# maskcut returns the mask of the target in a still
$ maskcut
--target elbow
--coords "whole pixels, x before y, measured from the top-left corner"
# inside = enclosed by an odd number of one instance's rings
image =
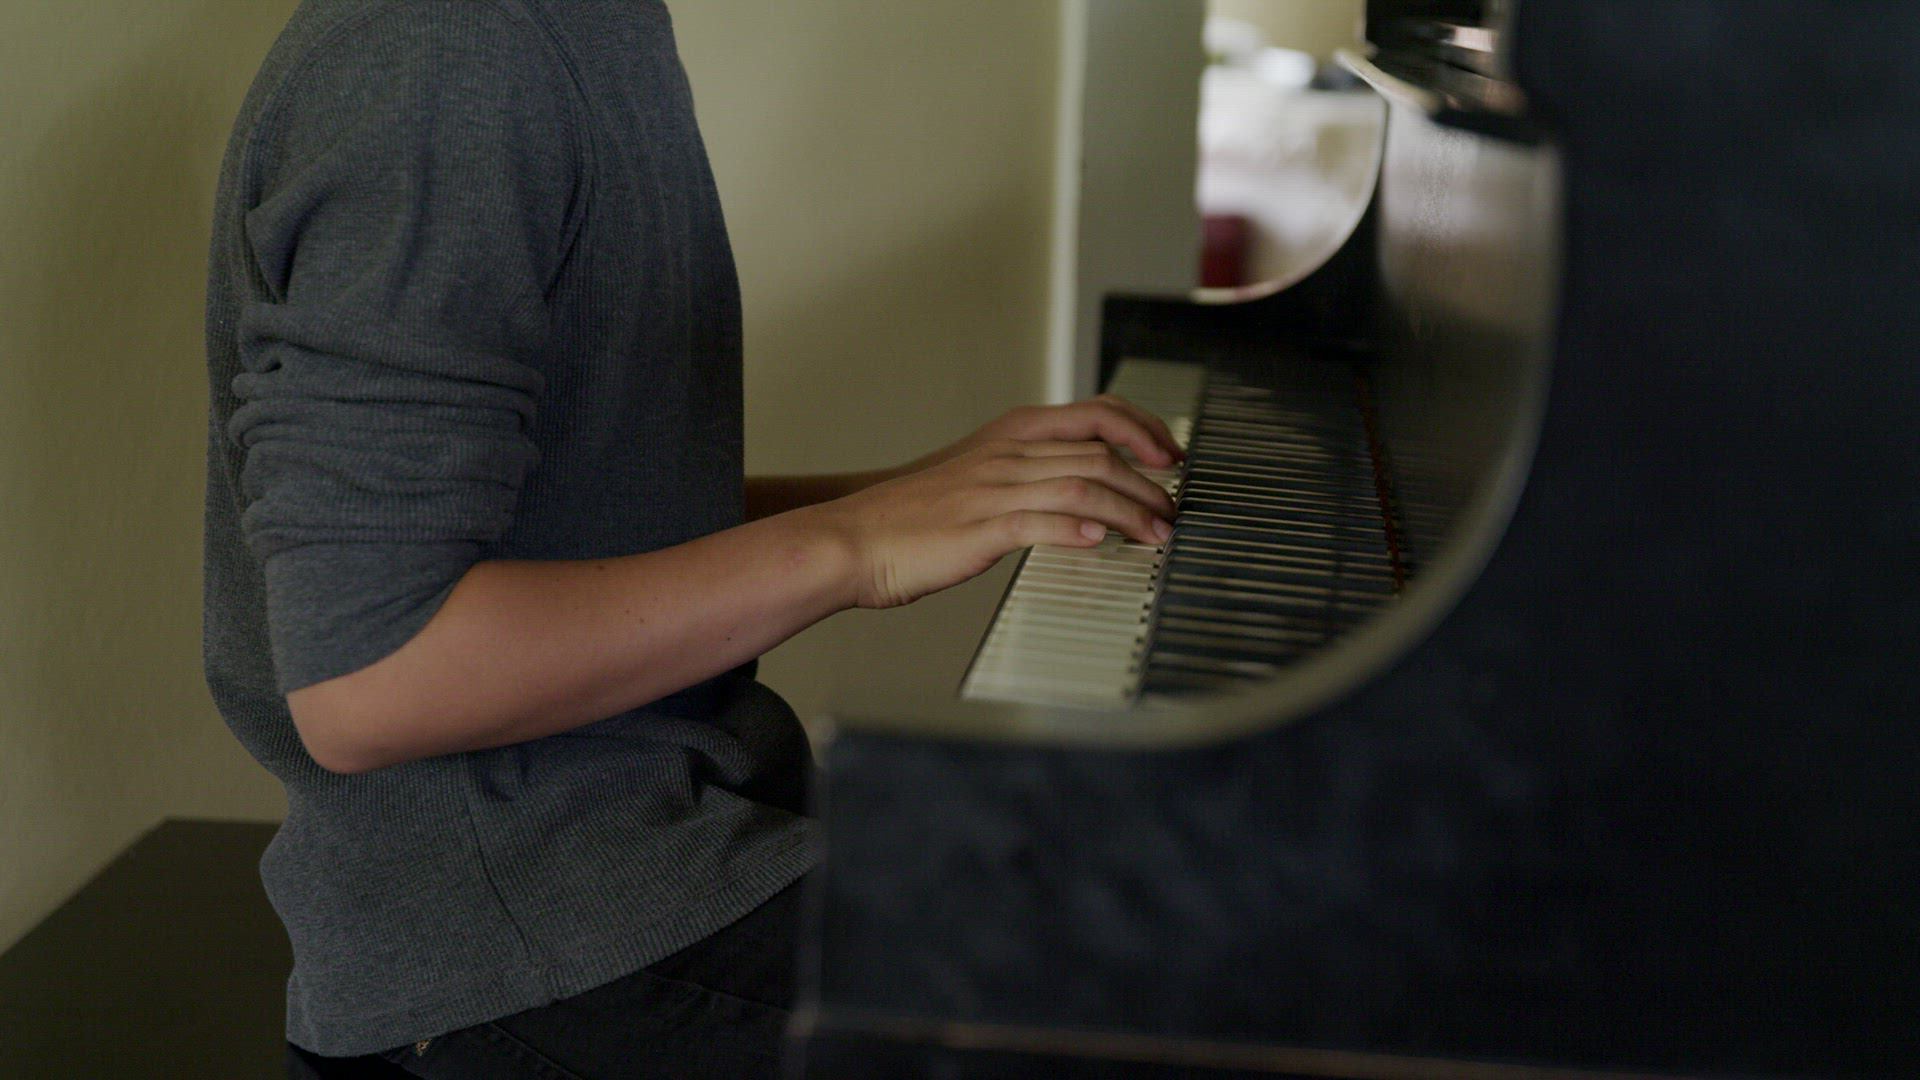
[[[348,689],[334,681],[294,691],[287,699],[296,730],[309,756],[325,771],[344,776],[362,775],[403,761],[388,748],[384,748],[368,735],[370,725],[363,720],[366,715]]]
[[[310,757],[325,771],[340,776],[356,776],[372,772],[391,763],[381,761],[372,755],[357,751],[351,747],[336,746],[322,740],[316,740],[302,731],[302,740]]]

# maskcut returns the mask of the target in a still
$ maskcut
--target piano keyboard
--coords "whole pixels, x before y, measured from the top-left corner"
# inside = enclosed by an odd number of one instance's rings
[[[1025,556],[960,688],[963,698],[1101,710],[1126,708],[1144,697],[1224,688],[1269,677],[1377,611],[1396,593],[1397,578],[1377,472],[1350,373],[1334,365],[1306,362],[1280,373],[1278,385],[1248,385],[1232,375],[1189,363],[1126,359],[1108,388],[1165,419],[1188,455],[1181,470],[1141,470],[1175,496],[1175,536],[1164,549],[1136,543],[1114,532],[1094,549],[1038,546]]]
[[[1025,557],[962,685],[962,697],[1094,708],[1124,708],[1137,694],[1144,665],[1149,626],[1167,549],[1141,544],[1111,531],[1101,544],[1091,549],[1046,545],[1035,546]],[[1190,444],[1194,419],[1200,408],[1207,373],[1200,365],[1128,359],[1117,371],[1108,389],[1165,420],[1183,450]],[[1183,471],[1173,469],[1141,469],[1178,500]]]

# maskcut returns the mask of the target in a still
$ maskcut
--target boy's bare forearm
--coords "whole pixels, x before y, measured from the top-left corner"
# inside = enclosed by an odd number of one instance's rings
[[[338,772],[359,772],[439,755],[507,745],[555,734],[630,710],[750,661],[812,623],[851,604],[848,550],[832,532],[788,516],[754,523],[672,548],[618,559],[576,562],[488,562],[472,567],[426,627],[397,652],[359,672],[295,692],[288,698],[298,727],[316,761]]]

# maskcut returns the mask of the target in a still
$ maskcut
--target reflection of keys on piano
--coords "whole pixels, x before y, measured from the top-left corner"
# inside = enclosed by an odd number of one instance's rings
[[[1189,456],[1182,470],[1143,470],[1176,497],[1175,538],[1162,550],[1111,533],[1094,549],[1036,546],[1024,560],[962,684],[962,697],[1095,709],[1123,709],[1145,695],[1220,688],[1268,676],[1378,610],[1396,589],[1375,466],[1351,381],[1330,365],[1307,362],[1282,386],[1251,386],[1197,364],[1128,359],[1120,367],[1108,389],[1165,418]]]

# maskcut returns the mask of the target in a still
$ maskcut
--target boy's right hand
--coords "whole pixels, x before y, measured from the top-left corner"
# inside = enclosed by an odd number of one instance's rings
[[[1159,545],[1170,539],[1174,504],[1165,491],[1125,462],[1108,443],[997,440],[978,445],[926,469],[873,486],[846,497],[793,512],[843,538],[852,552],[849,606],[882,608],[902,605],[979,575],[1009,552],[1037,544],[1093,547],[1112,529],[1144,544]]]

